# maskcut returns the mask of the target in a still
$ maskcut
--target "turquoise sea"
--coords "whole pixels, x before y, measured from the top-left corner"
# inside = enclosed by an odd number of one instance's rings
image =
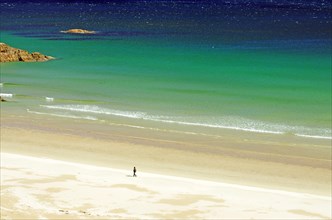
[[[113,1],[101,3],[96,1],[44,2],[33,1],[29,3],[11,1],[1,4],[1,42],[32,52],[38,51],[58,59],[43,63],[1,63],[1,94],[11,102],[2,104],[1,108],[13,107],[23,109],[27,117],[31,114],[40,114],[51,117],[63,117],[102,122],[119,123],[142,127],[163,128],[171,125],[188,131],[210,128],[217,134],[226,129],[265,133],[295,135],[305,138],[318,138],[331,139],[331,28],[330,5],[321,3],[307,4],[301,1],[270,3],[244,1],[239,3],[204,1]],[[67,35],[59,32],[70,28],[81,28],[98,31],[96,35]]]

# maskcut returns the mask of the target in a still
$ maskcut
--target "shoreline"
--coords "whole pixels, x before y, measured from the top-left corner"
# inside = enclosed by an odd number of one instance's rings
[[[242,184],[261,187],[323,195],[331,195],[331,149],[328,145],[328,141],[307,142],[300,139],[275,139],[269,136],[256,136],[243,133],[225,133],[222,138],[218,139],[187,134],[166,133],[159,131],[146,131],[142,129],[100,124],[96,125],[92,122],[83,122],[79,120],[70,120],[71,124],[64,119],[48,118],[37,115],[26,118],[8,114],[1,117],[1,150],[5,152],[23,154],[34,156],[50,157],[55,159],[94,164],[102,166],[108,166],[122,169],[134,164],[147,172],[203,179],[220,182],[226,182],[236,184]]]
[[[331,219],[331,198],[329,197],[267,189],[178,177],[139,172],[137,178],[129,178],[131,171],[96,166],[88,164],[82,164],[45,158],[39,158],[1,152],[1,166],[2,176],[1,187],[2,191],[1,195],[5,202],[1,206],[1,218],[8,219],[25,216],[26,219],[30,217],[67,219],[74,218],[83,219],[114,218],[150,218],[154,219],[167,218],[209,218],[230,219],[239,216],[244,219],[257,218],[269,218],[273,217],[297,219]],[[15,182],[19,185],[7,185]],[[84,197],[86,201],[82,201],[79,199]],[[21,207],[15,211],[14,207]],[[88,201],[88,204],[81,204]]]
[[[24,114],[28,113],[28,115],[34,114],[41,115],[45,115],[45,117],[53,117],[73,119],[89,120],[99,122],[110,122],[114,119],[120,122],[133,120],[134,126],[144,129],[152,129],[154,128],[144,127],[144,125],[155,124],[160,124],[159,129],[162,127],[172,127],[189,128],[189,131],[184,131],[181,133],[188,133],[218,137],[218,132],[227,130],[230,132],[243,132],[255,135],[259,134],[288,136],[292,136],[309,140],[311,139],[332,141],[331,131],[328,131],[327,128],[311,127],[306,127],[302,125],[290,125],[279,123],[265,122],[257,120],[252,120],[244,118],[239,118],[238,120],[242,120],[242,124],[235,125],[219,124],[181,120],[175,120],[176,118],[173,120],[171,116],[160,116],[152,114],[150,115],[143,111],[134,111],[118,110],[105,107],[101,107],[96,105],[82,104],[65,104],[68,100],[59,98],[59,100],[52,97],[44,96],[46,97],[29,97],[38,100],[39,109],[31,110],[30,108],[26,108],[26,112]],[[24,101],[18,97],[28,97],[21,94],[5,93],[0,93],[0,96],[8,98],[8,101]],[[198,131],[213,131],[212,134],[206,133],[195,133],[196,129]],[[73,103],[79,103],[85,100],[69,100]],[[317,134],[318,131],[326,133],[324,134]],[[252,124],[252,127],[248,126],[244,124]],[[57,110],[62,111],[62,113],[56,112]],[[309,131],[316,131],[311,134]],[[33,109],[36,107],[32,106],[30,107]]]

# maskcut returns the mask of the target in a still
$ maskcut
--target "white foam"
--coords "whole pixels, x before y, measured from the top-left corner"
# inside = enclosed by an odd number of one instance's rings
[[[99,120],[97,118],[89,116],[78,116],[68,115],[60,114],[46,113],[42,112],[32,111],[28,109],[27,110],[28,113],[43,115],[46,115],[60,117],[68,118],[77,119],[95,120]]]
[[[170,123],[175,124],[195,126],[198,126],[214,128],[219,128],[237,130],[247,131],[260,133],[283,134],[283,132],[279,131],[265,130],[252,128],[248,128],[232,126],[228,126],[216,124],[198,123],[194,122],[190,122],[170,120],[160,119],[163,117],[154,116],[150,116],[145,113],[141,112],[134,112],[114,110],[105,108],[101,108],[97,106],[81,105],[57,105],[52,106],[46,105],[40,105],[43,107],[51,109],[57,109],[73,111],[82,112],[86,112],[98,114],[102,114],[118,116],[124,117],[141,119],[159,122]]]
[[[311,135],[297,134],[295,134],[296,136],[308,138],[323,139],[327,139],[332,140],[332,137],[330,136],[325,136]]]
[[[314,129],[298,126],[292,126],[262,122],[239,117],[221,117],[213,118],[205,117],[207,118],[173,117],[153,115],[149,115],[143,112],[123,111],[104,108],[94,105],[40,105],[44,108],[87,113],[110,115],[152,121],[173,124],[211,128],[217,128],[235,130],[249,132],[272,134],[290,134],[302,137],[310,138],[331,139],[329,136],[332,130],[324,129]],[[310,135],[305,135],[308,133],[313,133]]]
[[[97,106],[91,105],[55,105],[51,106],[47,105],[41,105],[41,107],[43,107],[51,109],[58,109],[72,111],[81,112],[85,112],[99,114],[113,115],[116,116],[132,118],[143,118],[145,114],[146,113],[140,112],[131,112],[125,111],[113,110],[105,108],[101,108]]]
[[[247,131],[251,132],[262,133],[279,134],[283,134],[285,132],[273,131],[267,130],[263,130],[252,128],[248,128],[231,126],[227,126],[215,124],[198,123],[192,122],[175,121],[169,120],[155,119],[151,119],[149,120],[157,121],[161,122],[178,124],[185,125],[198,126],[214,128],[219,128],[235,130]]]
[[[54,98],[50,97],[45,97],[45,100],[48,102],[53,102],[54,100]]]
[[[236,126],[222,125],[222,123],[218,124],[197,123],[195,122],[176,121],[172,120],[156,119],[151,118],[149,120],[161,122],[178,124],[182,125],[199,126],[213,128],[218,128],[234,130],[242,131],[259,133],[274,134],[285,134],[290,133],[296,136],[308,138],[325,139],[332,139],[332,136],[316,135],[310,135],[295,133],[298,129],[304,132],[312,131],[311,132],[315,131],[313,129],[297,126],[289,126],[273,124],[265,124],[261,122],[249,121],[247,119],[243,119],[233,120],[236,124],[236,121],[243,121],[242,125]],[[327,134],[331,133],[331,130],[323,129],[315,129],[317,133]],[[266,127],[266,129],[260,129],[257,127]]]
[[[0,96],[6,98],[12,98],[14,95],[15,94],[5,93],[0,93]]]

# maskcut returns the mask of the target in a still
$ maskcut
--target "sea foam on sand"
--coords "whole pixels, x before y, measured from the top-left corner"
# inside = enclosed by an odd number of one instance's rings
[[[30,218],[41,219],[64,218],[88,219],[113,218],[158,219],[186,218],[191,219],[195,218],[204,219],[252,219],[331,219],[331,198],[323,196],[230,184],[141,172],[138,166],[137,177],[132,177],[132,167],[128,166],[128,170],[122,170],[41,158],[5,153],[1,152],[1,219]]]

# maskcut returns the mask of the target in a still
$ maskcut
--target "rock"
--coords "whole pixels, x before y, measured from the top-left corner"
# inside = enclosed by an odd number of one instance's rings
[[[70,29],[65,31],[61,31],[59,32],[64,33],[79,34],[94,34],[97,32],[88,30],[80,29]]]
[[[5,102],[7,101],[0,96],[0,102]]]
[[[41,62],[46,61],[51,59],[55,59],[54,58],[50,56],[46,56],[38,52],[34,52],[31,54],[33,58],[37,61]]]
[[[11,47],[9,45],[0,42],[0,62],[16,62],[20,61],[25,62],[40,62],[47,61],[52,59],[56,59],[53,57],[44,55],[38,52],[31,53],[31,54],[27,51]]]

